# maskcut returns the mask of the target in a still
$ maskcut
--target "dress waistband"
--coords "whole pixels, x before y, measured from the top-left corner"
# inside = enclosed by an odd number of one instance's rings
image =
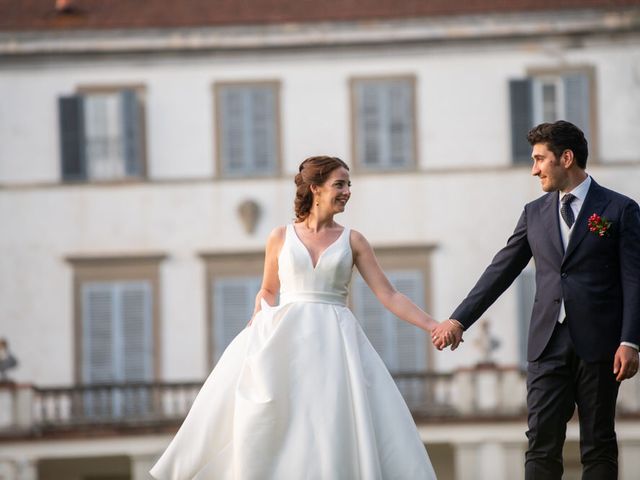
[[[342,306],[346,306],[346,296],[335,293],[327,292],[321,292],[305,291],[301,292],[281,293],[280,300],[280,305],[297,302],[327,303],[340,305]]]

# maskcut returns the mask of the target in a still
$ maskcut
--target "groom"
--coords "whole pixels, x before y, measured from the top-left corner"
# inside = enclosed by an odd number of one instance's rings
[[[588,152],[587,142],[581,130],[568,121],[539,124],[528,133],[528,140],[532,147],[532,175],[539,177],[542,189],[548,194],[526,205],[513,234],[448,321],[443,323],[432,333],[434,344],[441,349],[453,337],[452,350],[460,343],[462,335],[509,286],[533,257],[536,270],[536,295],[529,329],[527,366],[528,446],[525,464],[525,479],[530,480],[559,480],[563,474],[562,453],[567,424],[577,404],[580,426],[580,449],[584,480],[617,479],[617,443],[614,427],[615,405],[620,381],[635,376],[638,369],[638,346],[640,342],[640,210],[635,201],[598,185],[585,171]]]

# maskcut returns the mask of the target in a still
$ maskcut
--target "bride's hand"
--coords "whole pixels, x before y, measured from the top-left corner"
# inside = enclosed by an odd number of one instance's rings
[[[463,340],[462,339],[463,330],[455,323],[449,320],[446,320],[433,329],[431,333],[433,345],[439,350],[442,350],[451,344],[451,350],[455,350]]]

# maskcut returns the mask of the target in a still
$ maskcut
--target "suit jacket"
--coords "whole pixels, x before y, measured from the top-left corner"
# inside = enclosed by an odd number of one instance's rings
[[[450,317],[461,322],[467,330],[512,283],[533,256],[536,269],[536,293],[529,331],[527,360],[534,361],[540,356],[552,335],[563,298],[570,334],[577,354],[587,362],[610,360],[622,341],[640,344],[640,211],[637,203],[629,198],[600,186],[593,180],[575,223],[565,253],[559,227],[558,192],[549,193],[526,205],[513,234],[503,249],[499,251],[466,298]],[[607,235],[602,237],[588,229],[588,219],[594,212],[612,222]]]

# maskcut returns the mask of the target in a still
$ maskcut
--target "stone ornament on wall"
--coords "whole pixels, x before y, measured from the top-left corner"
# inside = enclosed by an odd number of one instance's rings
[[[246,199],[238,205],[237,211],[244,228],[247,234],[252,234],[255,232],[257,224],[261,215],[261,209],[259,204],[254,200],[250,199]]]

